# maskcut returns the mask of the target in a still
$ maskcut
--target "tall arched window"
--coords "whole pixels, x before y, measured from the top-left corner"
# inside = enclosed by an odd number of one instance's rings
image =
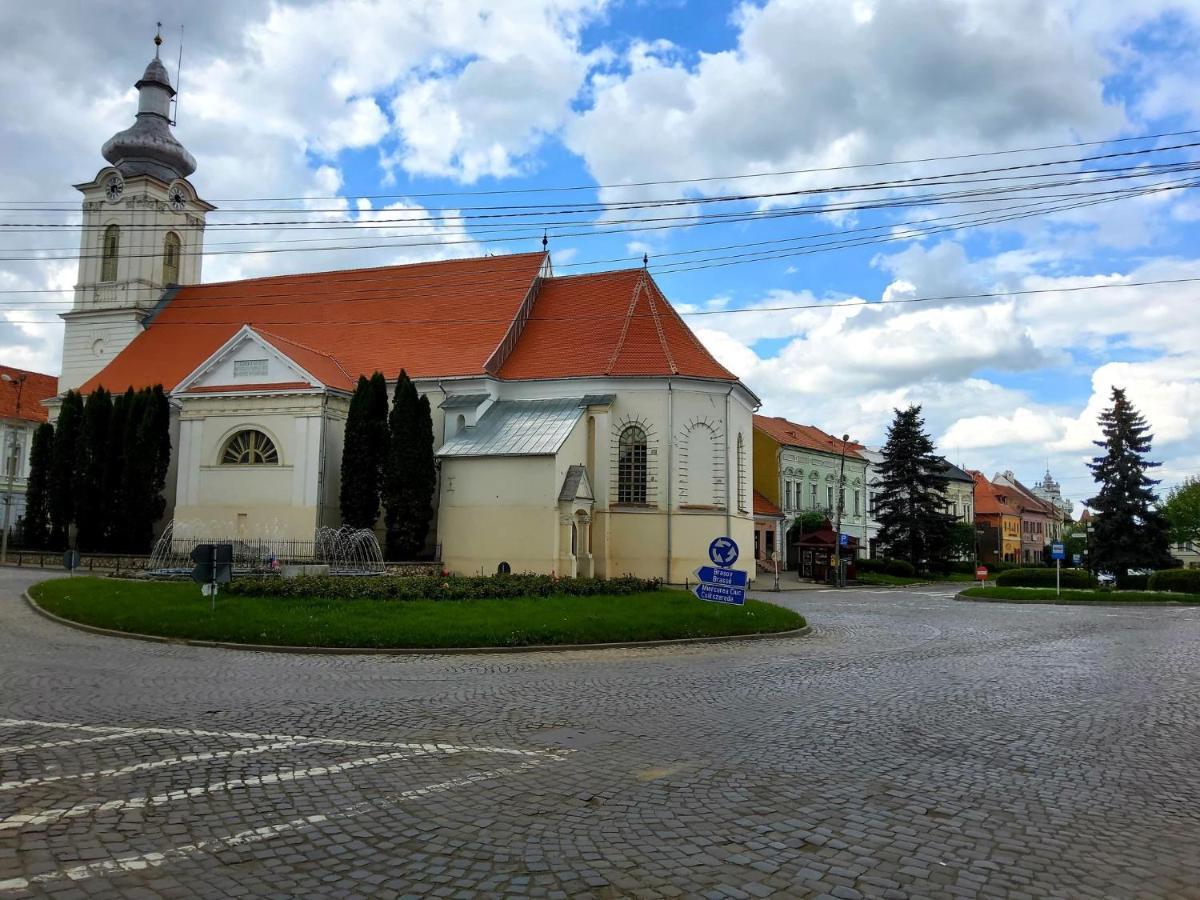
[[[119,227],[114,224],[108,226],[105,230],[103,239],[101,273],[100,282],[112,282],[117,280],[117,263],[119,252]]]
[[[233,435],[226,444],[221,460],[222,465],[278,465],[278,453],[273,443],[268,436],[258,430],[244,430]]]
[[[737,480],[737,502],[739,511],[747,511],[745,451],[743,435],[739,433],[737,440],[736,456],[737,466],[736,476]],[[788,494],[790,495],[790,483]]]
[[[180,238],[173,232],[168,232],[164,240],[162,279],[163,285],[177,284],[179,280],[180,258],[181,245]]]
[[[618,469],[618,502],[642,504],[647,503],[647,440],[645,431],[639,425],[630,425],[622,431],[619,440]]]

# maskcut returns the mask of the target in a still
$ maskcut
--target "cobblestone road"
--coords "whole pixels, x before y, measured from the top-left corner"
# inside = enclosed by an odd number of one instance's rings
[[[33,575],[6,569],[0,572],[0,896],[216,897],[495,896],[588,897],[1200,897],[1200,609],[1084,609],[959,603],[949,588],[785,595],[816,627],[810,638],[659,649],[457,657],[293,656],[170,646],[92,636],[48,623],[28,612],[18,595]]]

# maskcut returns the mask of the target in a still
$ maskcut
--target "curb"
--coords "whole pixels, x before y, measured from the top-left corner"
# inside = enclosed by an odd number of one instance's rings
[[[168,637],[115,630],[78,622],[61,617],[44,609],[25,591],[22,596],[33,612],[49,621],[77,630],[97,635],[138,640],[156,643],[236,650],[293,654],[403,656],[476,655],[610,649],[633,649],[808,636],[813,629],[809,624],[797,629],[779,632],[641,641],[572,644],[532,645],[505,647],[430,648],[315,647],[255,644]]]
[[[1061,600],[1015,600],[999,598],[967,596],[962,591],[954,596],[955,600],[966,602],[991,603],[1017,605],[1044,605],[1116,608],[1139,607],[1194,607],[1198,604],[1168,600],[1158,601],[1098,601],[1069,599]]]

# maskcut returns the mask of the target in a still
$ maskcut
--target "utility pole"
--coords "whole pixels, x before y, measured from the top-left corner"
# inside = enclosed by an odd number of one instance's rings
[[[848,434],[843,434],[842,441],[837,502],[835,531],[837,544],[836,551],[838,563],[835,579],[835,587],[845,587],[844,571],[845,567],[841,542],[841,531],[845,494],[845,478],[844,473],[846,448],[849,438]]]

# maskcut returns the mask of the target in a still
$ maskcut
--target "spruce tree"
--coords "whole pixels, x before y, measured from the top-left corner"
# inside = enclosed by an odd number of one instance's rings
[[[1153,437],[1144,418],[1128,400],[1123,389],[1114,387],[1111,395],[1112,407],[1103,411],[1098,419],[1105,440],[1093,442],[1105,451],[1088,465],[1100,487],[1098,495],[1085,502],[1093,511],[1094,524],[1090,540],[1090,556],[1092,568],[1111,572],[1121,579],[1130,569],[1167,567],[1172,564],[1168,549],[1168,522],[1154,507],[1157,501],[1154,486],[1159,482],[1147,476],[1146,471],[1160,464],[1146,459],[1151,447]]]
[[[104,478],[112,404],[110,393],[102,387],[98,387],[88,395],[85,403],[81,429],[76,448],[76,460],[73,475],[78,546],[83,551],[103,550],[109,528],[108,523],[113,511],[104,494]]]
[[[62,549],[67,547],[70,527],[75,520],[74,479],[77,446],[83,418],[83,398],[75,391],[68,391],[63,400],[55,429],[48,492],[48,504],[51,526],[50,549]]]
[[[933,442],[925,432],[920,406],[911,406],[903,411],[895,409],[895,418],[888,430],[887,441],[882,450],[883,460],[879,466],[880,490],[876,496],[877,515],[880,525],[878,541],[889,556],[905,560],[922,569],[942,562],[948,553],[950,518],[944,512],[944,493],[949,481],[941,474],[942,460],[936,456]]]
[[[419,397],[414,384],[402,369],[397,381],[389,422],[390,441],[384,476],[388,556],[397,559],[411,559],[423,550],[432,515],[432,499],[434,484],[432,417],[428,399]]]
[[[30,471],[26,492],[26,508],[23,524],[23,534],[25,546],[36,549],[46,548],[49,540],[49,487],[53,457],[54,427],[48,423],[42,423],[35,431],[32,439],[30,455]]]
[[[371,385],[365,376],[360,376],[350,402],[345,427],[341,464],[340,505],[341,517],[344,524],[357,528],[372,528],[378,513],[378,477],[370,453],[370,425],[368,419]]]

